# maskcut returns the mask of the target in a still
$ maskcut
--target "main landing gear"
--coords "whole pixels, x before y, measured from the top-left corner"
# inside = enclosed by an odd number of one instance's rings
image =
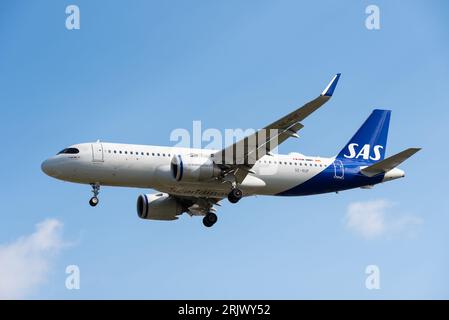
[[[92,192],[94,196],[89,200],[89,204],[93,207],[95,207],[99,202],[98,196],[100,189],[100,184],[98,183],[94,183],[96,184],[91,184],[92,188]]]
[[[203,217],[203,222],[204,226],[209,227],[211,227],[217,222],[218,218],[216,214],[212,212],[208,212],[204,218]]]
[[[242,198],[243,194],[243,192],[239,189],[235,187],[230,191],[230,193],[228,195],[228,200],[232,203],[236,203]]]

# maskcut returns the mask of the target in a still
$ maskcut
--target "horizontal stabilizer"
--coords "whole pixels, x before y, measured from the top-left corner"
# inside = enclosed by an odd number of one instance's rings
[[[387,172],[391,170],[409,158],[422,148],[409,148],[397,154],[380,161],[370,166],[361,169],[361,173],[369,177],[372,177],[379,174]]]

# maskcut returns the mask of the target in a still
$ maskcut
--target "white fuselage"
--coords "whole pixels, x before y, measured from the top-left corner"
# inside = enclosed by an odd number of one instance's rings
[[[79,144],[72,146],[80,151],[75,154],[59,154],[45,161],[42,165],[42,170],[47,174],[57,179],[84,184],[93,184],[97,183],[103,186],[115,186],[145,188],[151,188],[174,195],[219,198],[225,198],[231,188],[231,182],[215,179],[197,182],[188,182],[176,181],[171,174],[170,166],[173,155],[181,155],[185,157],[203,156],[208,157],[218,150],[182,148],[97,142]],[[267,155],[260,159],[252,168],[253,173],[247,175],[240,187],[245,195],[275,195],[307,181],[333,164],[334,158],[307,157],[297,153],[293,153],[286,155]]]

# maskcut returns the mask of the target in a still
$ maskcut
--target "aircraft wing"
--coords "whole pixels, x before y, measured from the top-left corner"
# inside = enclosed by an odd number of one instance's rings
[[[316,98],[260,130],[214,154],[213,157],[216,163],[229,172],[233,172],[237,183],[241,183],[257,160],[268,154],[279,145],[290,137],[299,137],[297,132],[304,127],[300,122],[306,118],[329,100],[332,96],[341,74],[337,73],[332,79],[320,95]]]
[[[417,152],[421,150],[421,148],[409,148],[399,153],[378,162],[370,166],[360,169],[361,173],[369,177],[372,177],[378,174],[387,172],[396,167],[403,162],[409,158]]]

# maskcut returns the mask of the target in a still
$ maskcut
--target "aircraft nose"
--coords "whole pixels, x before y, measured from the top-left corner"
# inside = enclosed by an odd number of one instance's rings
[[[46,160],[44,161],[43,161],[41,165],[41,169],[44,173],[48,175],[49,173],[48,174],[49,170],[49,162],[50,161]]]
[[[48,160],[43,161],[41,165],[41,170],[46,174],[49,176],[54,176],[56,172],[55,171],[53,164],[52,166],[52,161],[50,159],[46,159]]]

